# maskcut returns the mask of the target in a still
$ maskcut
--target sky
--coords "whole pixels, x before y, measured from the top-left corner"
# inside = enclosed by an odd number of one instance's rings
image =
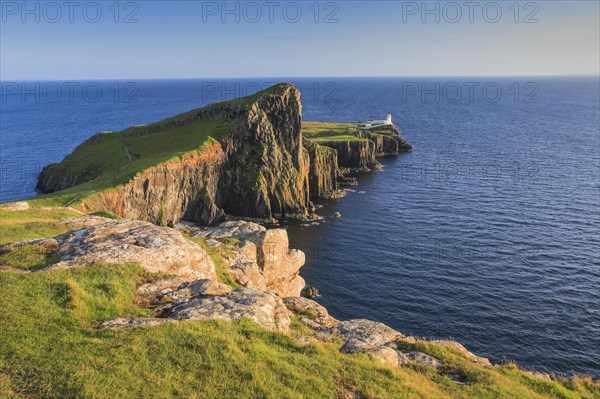
[[[0,27],[0,80],[45,80],[264,77],[381,76],[501,76],[598,75],[600,70],[600,1],[455,1],[239,1],[53,1],[2,1]]]

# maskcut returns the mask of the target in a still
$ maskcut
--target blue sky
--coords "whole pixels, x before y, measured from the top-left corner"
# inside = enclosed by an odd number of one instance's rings
[[[552,1],[520,2],[516,8],[513,1],[480,2],[471,10],[462,2],[429,2],[425,5],[432,13],[424,14],[424,2],[388,1],[345,1],[329,2],[299,1],[245,2],[161,1],[118,2],[118,15],[113,1],[80,2],[70,10],[62,0],[55,2],[35,1],[23,3],[3,0],[0,33],[0,79],[95,79],[344,76],[473,76],[599,74],[600,1]]]

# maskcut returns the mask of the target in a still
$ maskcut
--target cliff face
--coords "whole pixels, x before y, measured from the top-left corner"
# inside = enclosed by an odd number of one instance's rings
[[[304,149],[301,131],[301,108],[299,91],[291,85],[279,96],[261,97],[249,107],[248,111],[239,117],[235,131],[220,140],[225,154],[225,161],[221,170],[218,190],[215,197],[216,203],[228,213],[240,216],[265,218],[293,216],[305,216],[309,205],[308,186],[309,160],[308,155]]]
[[[413,147],[404,140],[395,127],[391,127],[386,134],[374,133],[367,131],[360,131],[357,135],[355,140],[339,140],[325,141],[321,142],[323,145],[333,149],[337,152],[337,163],[340,168],[344,168],[354,172],[363,171],[368,171],[379,167],[377,160],[378,157],[390,155],[396,155],[402,152],[411,152]]]
[[[259,96],[248,104],[233,105],[228,103],[212,105],[182,118],[160,124],[156,129],[175,128],[179,125],[202,119],[228,119],[234,121],[233,127],[216,142],[206,146],[195,154],[145,170],[117,189],[97,194],[85,199],[81,206],[86,211],[108,210],[124,217],[144,220],[163,225],[173,225],[183,219],[202,224],[214,224],[223,220],[226,214],[247,217],[270,219],[277,217],[303,217],[308,215],[309,197],[309,156],[303,145],[301,130],[301,108],[299,91],[291,85],[280,85],[278,95]],[[51,181],[42,175],[40,181]]]
[[[333,196],[338,189],[338,180],[339,175],[338,160],[338,154],[334,149],[311,142],[307,140],[305,145],[309,155],[310,161],[309,186],[310,190],[310,197],[315,198],[328,198]]]
[[[161,225],[173,225],[183,219],[194,221],[205,224],[214,223],[224,219],[224,212],[215,202],[215,196],[218,190],[220,172],[225,159],[225,155],[218,141],[204,149],[201,153],[188,156],[180,160],[167,163],[148,169],[137,175],[130,181],[117,189],[97,194],[85,199],[80,207],[86,212],[92,212],[107,210],[123,217],[147,221]]]

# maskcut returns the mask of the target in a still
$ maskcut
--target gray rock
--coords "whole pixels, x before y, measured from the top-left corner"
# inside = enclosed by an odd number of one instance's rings
[[[421,352],[413,352],[397,351],[398,357],[398,365],[404,365],[414,363],[425,365],[433,367],[437,369],[443,367],[443,363],[437,359],[431,356]]]
[[[287,309],[280,298],[274,294],[266,292],[261,292],[248,288],[243,287],[225,295],[214,297],[197,298],[177,306],[172,310],[170,317],[181,320],[213,319],[236,320],[247,318],[268,329],[275,331],[288,332],[291,322],[289,318]]]
[[[252,288],[261,291],[266,291],[266,282],[264,277],[256,262],[241,262],[243,263],[238,263],[231,267],[230,270],[235,277],[236,281],[240,284],[245,287]]]
[[[210,247],[219,247],[223,245],[224,244],[216,240],[212,239],[208,239],[206,242],[206,245]]]
[[[30,240],[11,244],[0,247],[0,253],[17,246],[28,245],[42,245],[59,258],[59,262],[49,268],[67,268],[102,263],[114,264],[137,263],[149,272],[156,273],[162,272],[192,279],[209,279],[216,280],[214,264],[204,249],[183,237],[181,233],[171,228],[159,227],[147,222],[127,220],[104,223],[70,231],[53,239]]]
[[[307,313],[314,315],[314,317],[309,317],[310,321],[316,323],[318,327],[316,329],[330,328],[338,324],[340,321],[330,316],[326,308],[314,301],[303,297],[287,297],[282,299],[288,309],[297,314],[302,314],[304,318],[308,318]],[[306,324],[310,327],[312,325]]]
[[[369,351],[368,353],[370,357],[377,360],[382,364],[386,366],[397,367],[399,364],[399,357],[397,351],[389,347],[385,346],[380,346],[382,347],[375,348]]]
[[[214,239],[235,238],[242,240],[257,236],[266,231],[266,228],[256,223],[242,220],[236,220],[234,221],[228,221],[220,224],[219,226],[207,228],[194,233],[190,236],[195,237],[201,236]]]
[[[361,351],[367,351],[384,345],[388,343],[404,337],[401,333],[381,323],[364,319],[354,319],[356,320],[343,321],[338,324],[332,329],[332,333],[342,338],[345,342],[341,349],[344,353],[353,353]]]
[[[184,281],[180,278],[175,279],[164,279],[145,284],[139,287],[137,291],[142,303],[148,305],[158,305],[173,302],[183,302],[195,298],[205,296],[218,296],[228,293],[232,291],[230,287],[215,280],[205,279],[190,281]]]
[[[136,328],[148,326],[155,326],[161,324],[176,321],[172,319],[154,318],[139,317],[141,318],[114,318],[101,323],[96,328],[103,329],[113,329],[132,328]]]
[[[273,229],[267,230],[256,223],[243,221],[230,221],[213,228],[202,230],[197,234],[212,239],[236,238],[242,240],[234,247],[238,254],[235,258],[228,261],[237,282],[243,286],[273,292],[283,297],[290,296],[299,296],[305,284],[304,279],[299,276],[299,269],[305,264],[305,256],[302,251],[289,249],[289,241],[287,233],[284,229]]]
[[[74,217],[62,219],[61,222],[65,224],[69,229],[78,229],[82,228],[95,226],[115,221],[111,219],[103,217],[88,215],[89,216]]]

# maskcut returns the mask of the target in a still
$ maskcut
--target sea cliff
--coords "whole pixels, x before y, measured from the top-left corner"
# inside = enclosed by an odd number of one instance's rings
[[[268,220],[288,217],[305,219],[313,216],[312,199],[333,197],[338,189],[338,179],[351,172],[372,170],[378,166],[377,157],[394,154],[412,149],[393,127],[387,132],[372,133],[355,130],[348,140],[315,140],[314,125],[310,139],[303,136],[302,109],[299,90],[290,84],[281,84],[249,97],[211,105],[145,127],[128,129],[117,134],[124,150],[129,158],[134,154],[134,162],[123,161],[124,167],[119,168],[102,188],[80,196],[76,201],[78,209],[88,212],[109,211],[123,217],[148,221],[156,224],[172,226],[183,219],[204,225],[211,225],[224,221],[227,215]],[[102,159],[93,164],[79,154],[92,151],[110,139],[100,134],[84,143],[62,162],[45,167],[39,177],[37,188],[44,193],[53,193],[87,184],[99,178],[107,167]],[[205,127],[209,134],[199,147],[153,164],[145,159],[152,159],[156,154],[137,154],[134,147],[145,138],[149,141],[162,134],[164,140],[178,140],[177,133],[188,127],[211,122],[219,123],[218,127]],[[138,162],[137,169],[129,170]]]

